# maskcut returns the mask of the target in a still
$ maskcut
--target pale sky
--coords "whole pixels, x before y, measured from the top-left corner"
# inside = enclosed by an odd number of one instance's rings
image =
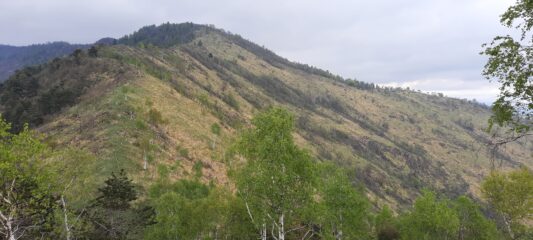
[[[499,25],[499,17],[514,0],[350,0],[270,0],[266,1],[252,0],[26,0],[0,0],[0,44],[21,45],[54,41],[67,41],[73,43],[91,43],[103,37],[119,37],[131,33],[142,26],[167,22],[191,22],[203,24],[211,24],[240,35],[289,59],[323,68],[341,76],[384,85],[407,87],[429,92],[441,92],[448,96],[473,99],[489,104],[498,94],[497,84],[491,84],[480,75],[486,58],[479,55],[481,44],[488,42],[497,34],[507,34],[507,30]]]

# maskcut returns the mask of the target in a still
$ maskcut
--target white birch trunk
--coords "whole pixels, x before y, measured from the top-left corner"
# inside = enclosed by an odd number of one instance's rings
[[[340,225],[339,227],[336,223],[335,226],[335,239],[338,240],[342,240],[343,234],[342,228],[342,224],[338,224]],[[340,218],[342,222],[342,217],[340,217]]]
[[[279,218],[278,235],[278,240],[285,240],[284,222],[284,214],[283,212]]]
[[[68,213],[65,200],[64,201],[64,197],[62,194],[61,198],[61,202],[63,210],[64,220],[64,224],[66,235],[66,240],[70,240],[71,238],[71,230],[68,221]]]
[[[5,229],[5,231],[4,236],[8,237],[6,239],[12,240],[16,240],[15,234],[16,228],[14,230],[13,223],[13,218],[11,214],[7,216],[5,216],[0,210],[0,217],[2,221],[2,224]]]
[[[336,240],[342,240],[342,234],[343,236],[342,230],[338,230],[336,233]]]
[[[267,240],[267,234],[266,223],[263,223],[261,231],[261,240]]]
[[[12,226],[14,225],[14,221],[13,217],[15,214],[15,207],[10,199],[11,198],[11,194],[13,191],[15,183],[14,179],[11,184],[11,186],[8,192],[7,191],[7,196],[2,196],[4,195],[0,194],[1,199],[0,199],[5,205],[10,206],[8,211],[5,216],[1,210],[0,213],[0,218],[2,225],[5,229],[5,233],[4,235],[10,240],[17,240],[17,237],[15,237],[16,232],[19,230],[18,226]]]
[[[6,228],[7,232],[8,236],[9,236],[9,240],[16,240],[15,233],[13,229],[12,223],[13,225],[13,220],[11,216],[9,216],[7,222],[6,221],[7,230]]]
[[[146,153],[143,149],[143,159],[144,161],[143,166],[143,170],[145,170],[146,172],[147,168],[147,158]]]

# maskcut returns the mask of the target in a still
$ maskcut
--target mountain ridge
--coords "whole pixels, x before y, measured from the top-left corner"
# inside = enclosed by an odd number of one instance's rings
[[[45,63],[55,58],[64,56],[70,54],[77,49],[86,49],[93,45],[103,44],[106,45],[111,45],[116,43],[116,39],[105,37],[107,38],[102,38],[93,44],[74,44],[63,41],[57,41],[44,43],[40,43],[23,46],[17,46],[5,44],[0,44],[0,83],[6,80],[10,76],[15,73],[15,71],[29,66],[33,66]]]
[[[453,196],[464,194],[479,196],[479,182],[488,173],[493,158],[501,159],[505,167],[532,166],[531,155],[533,148],[531,142],[512,143],[506,150],[495,155],[489,152],[490,137],[484,130],[490,111],[478,103],[397,89],[377,87],[372,84],[343,79],[326,71],[306,65],[291,62],[243,38],[209,26],[186,23],[148,26],[131,35],[117,40],[117,45],[98,45],[92,50],[79,51],[40,66],[21,70],[0,87],[0,106],[4,117],[20,127],[24,121],[46,134],[57,146],[74,146],[90,151],[100,159],[94,174],[104,176],[111,171],[126,168],[135,175],[136,180],[147,185],[156,180],[161,169],[170,169],[173,179],[186,178],[199,174],[204,181],[230,185],[226,172],[232,161],[225,158],[225,148],[229,146],[235,134],[248,125],[252,115],[271,106],[281,106],[293,112],[297,120],[297,143],[306,148],[320,161],[331,161],[348,170],[352,182],[364,185],[370,198],[376,205],[389,204],[396,208],[409,205],[424,187]],[[160,38],[161,33],[186,31],[182,36]],[[222,128],[220,136],[209,129],[216,124]],[[149,42],[138,33],[150,35]]]

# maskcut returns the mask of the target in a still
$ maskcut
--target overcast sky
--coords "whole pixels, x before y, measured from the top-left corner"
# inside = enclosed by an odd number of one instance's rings
[[[61,40],[76,43],[91,43],[103,37],[119,37],[132,32],[145,25],[158,24],[165,22],[190,22],[211,24],[240,35],[270,49],[291,60],[314,65],[345,77],[384,85],[407,87],[432,92],[441,92],[449,96],[474,99],[487,103],[494,99],[498,92],[496,83],[491,84],[480,75],[486,59],[478,54],[481,50],[481,44],[490,41],[494,35],[506,33],[506,29],[499,25],[499,15],[515,1],[510,0],[303,0],[77,0],[0,0],[0,44],[21,45]]]

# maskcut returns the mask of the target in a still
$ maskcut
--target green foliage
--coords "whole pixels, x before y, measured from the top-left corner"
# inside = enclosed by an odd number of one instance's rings
[[[113,173],[111,177],[106,180],[104,186],[98,189],[99,195],[88,208],[84,216],[89,224],[89,227],[84,234],[90,239],[137,239],[143,232],[145,227],[154,224],[155,213],[153,208],[149,206],[145,206],[133,207],[132,202],[138,199],[138,193],[132,181],[127,177],[125,172],[123,170],[117,175]]]
[[[186,202],[186,199],[173,192],[168,192],[159,198],[154,202],[157,215],[156,220],[158,223],[148,229],[144,239],[193,239],[201,224],[193,222],[196,220],[193,203]]]
[[[106,57],[115,59],[123,63],[126,63],[132,65],[150,75],[155,78],[162,80],[167,81],[171,80],[172,76],[172,72],[169,71],[163,67],[159,65],[149,58],[136,56],[127,55],[122,53],[118,53],[113,51],[114,52],[105,52]]]
[[[195,32],[206,27],[201,25],[197,25],[192,23],[188,23],[176,24],[167,23],[157,26],[153,25],[144,27],[140,29],[134,33],[119,39],[116,41],[120,44],[134,45],[140,45],[151,44],[160,47],[170,47],[178,44],[187,43],[193,40],[195,35]]]
[[[346,79],[345,82],[347,85],[363,90],[371,91],[377,88],[377,86],[373,83],[368,83],[356,80],[357,79]]]
[[[40,137],[36,137],[34,132],[30,131],[26,125],[19,134],[14,134],[10,133],[10,125],[0,118],[0,214],[0,235],[7,239],[28,239],[39,236],[46,237],[50,237],[52,233],[55,222],[53,213],[57,206],[55,191],[58,186],[53,174],[44,161],[50,151]]]
[[[67,106],[74,104],[78,94],[69,89],[59,88],[53,88],[49,91],[44,93],[41,97],[38,102],[41,111],[43,115],[54,113],[59,111],[62,107]]]
[[[506,27],[519,29],[522,33],[520,38],[516,39],[509,35],[495,37],[489,45],[484,44],[485,50],[481,53],[489,57],[482,74],[489,79],[495,79],[501,83],[500,90],[500,95],[494,104],[492,109],[494,113],[489,122],[491,127],[495,124],[501,126],[506,125],[510,125],[515,132],[524,132],[530,130],[532,126],[531,119],[533,116],[533,66],[531,63],[533,60],[533,38],[531,32],[533,25],[533,1],[529,0],[517,0],[515,4],[507,9],[507,11],[501,16],[500,21]]]
[[[439,239],[451,239],[457,236],[459,230],[460,222],[457,212],[450,208],[448,200],[437,200],[435,194],[427,191],[425,191],[422,196],[415,201],[413,211],[402,217],[401,222],[401,231],[402,239],[438,240]]]
[[[201,177],[203,173],[202,174],[203,164],[201,161],[196,161],[193,166],[193,169],[192,167],[194,174],[195,172],[195,177]]]
[[[398,224],[392,212],[388,206],[384,206],[384,208],[375,216],[374,225],[377,237],[378,240],[393,240],[400,239],[400,233],[398,228]]]
[[[200,103],[205,106],[209,107],[212,104],[209,102],[208,95],[206,94],[200,94],[197,98]]]
[[[145,235],[145,239],[251,239],[252,227],[246,223],[246,212],[238,200],[229,193],[221,189],[211,189],[204,185],[195,181],[179,180],[178,182],[168,185],[162,184],[154,185],[151,190],[151,197],[153,200],[157,214],[156,224],[148,228]]]
[[[487,219],[482,213],[479,208],[479,206],[470,199],[464,196],[462,196],[455,200],[453,204],[459,218],[460,224],[458,235],[459,239],[468,240],[486,240],[499,239],[499,233],[496,227],[495,223]]]
[[[130,202],[137,199],[137,192],[132,182],[126,175],[125,171],[121,170],[117,177],[113,172],[111,177],[105,181],[105,186],[98,189],[100,196],[96,200],[95,204],[101,206],[105,208],[120,209],[126,209],[131,207]]]
[[[147,128],[147,126],[144,121],[140,119],[136,119],[135,124],[136,128],[140,130],[146,130]]]
[[[98,57],[98,48],[97,50],[96,46],[91,46],[93,47],[89,48],[88,52],[88,56],[91,57]]]
[[[169,169],[166,165],[162,164],[158,164],[157,169],[157,171],[159,175],[160,179],[162,179],[164,181],[168,181],[169,177],[170,170]]]
[[[79,53],[37,66],[27,67],[18,71],[0,87],[0,102],[4,118],[9,122],[13,124],[11,131],[18,132],[22,130],[24,124],[28,123],[30,127],[38,126],[43,123],[46,116],[56,113],[67,107],[71,106],[78,102],[78,98],[91,86],[101,79],[94,79],[94,76],[102,71],[106,71],[110,67],[110,63],[105,61],[99,61],[87,57],[83,52]]]
[[[209,192],[209,188],[203,184],[197,181],[179,180],[171,184],[168,184],[164,182],[157,183],[152,186],[149,191],[149,198],[155,199],[160,197],[167,192],[174,192],[181,196],[186,197],[184,198],[191,199],[204,198],[208,196]]]
[[[322,229],[321,232],[325,239],[360,239],[366,236],[370,236],[371,230],[371,224],[369,216],[369,203],[365,196],[357,191],[352,185],[347,176],[344,172],[331,165],[323,165],[320,170],[321,174],[321,184],[319,184],[319,190],[320,200],[317,204],[322,211],[316,214]]]
[[[150,123],[154,125],[156,125],[165,124],[166,122],[163,117],[160,111],[154,108],[151,108],[148,113],[148,118]]]
[[[527,226],[527,222],[533,220],[533,173],[525,168],[508,173],[492,172],[482,184],[482,192],[492,208],[498,213],[501,219],[503,231],[511,238],[519,237],[529,232],[533,232],[532,228]]]
[[[309,154],[296,146],[292,137],[293,123],[293,116],[286,110],[279,108],[273,108],[256,116],[252,121],[255,127],[243,133],[236,145],[236,151],[247,159],[247,163],[238,170],[235,179],[239,195],[250,209],[250,214],[254,224],[259,231],[264,223],[273,230],[285,235],[285,230],[297,224],[298,211],[303,209],[312,199],[313,187],[315,183],[315,170]],[[281,227],[284,222],[286,229]]]
[[[187,148],[179,146],[177,146],[177,148],[179,155],[183,158],[184,158],[188,159],[189,157],[189,152]]]
[[[399,225],[402,239],[436,239],[491,240],[500,239],[499,233],[494,222],[486,218],[481,211],[479,206],[467,197],[462,196],[453,201],[446,199],[437,199],[436,195],[432,192],[424,191],[422,196],[417,199],[415,203],[412,211],[401,216],[397,224],[390,214],[384,209],[376,218],[376,230],[380,239],[399,239],[397,238],[391,238],[389,234]]]
[[[221,131],[221,128],[219,124],[215,123],[214,122],[211,126],[211,132],[216,135],[220,135]]]

